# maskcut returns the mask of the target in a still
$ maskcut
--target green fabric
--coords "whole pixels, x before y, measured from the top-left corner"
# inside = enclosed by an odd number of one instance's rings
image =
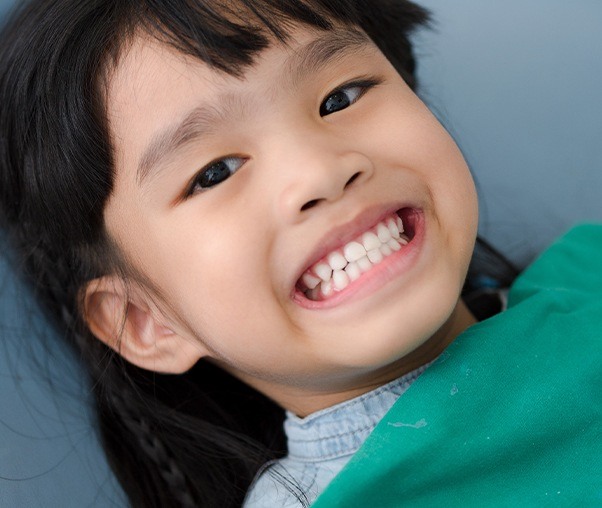
[[[602,506],[602,225],[582,225],[572,230],[546,251],[512,286],[508,310],[465,331],[395,404],[352,459],[315,502],[312,508],[428,506]]]

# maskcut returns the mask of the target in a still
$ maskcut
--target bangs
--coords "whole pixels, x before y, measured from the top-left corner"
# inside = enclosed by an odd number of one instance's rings
[[[428,11],[407,0],[170,0],[120,0],[109,3],[115,11],[113,19],[120,20],[112,46],[118,53],[121,42],[141,29],[184,54],[198,58],[210,66],[232,75],[240,75],[244,68],[252,64],[255,56],[264,49],[274,40],[286,42],[293,28],[300,25],[321,30],[330,30],[336,25],[360,28],[372,39],[411,87],[414,87],[414,62],[408,35],[416,28],[428,22]]]
[[[292,29],[300,24],[320,30],[331,30],[334,24],[361,26],[361,18],[358,14],[357,2],[346,0],[246,0],[242,1],[224,0],[211,1],[195,0],[179,0],[167,2],[156,0],[121,1],[118,8],[121,12],[117,19],[122,19],[121,33],[128,39],[138,31],[142,30],[186,55],[198,58],[212,67],[233,75],[240,75],[245,68],[252,64],[255,56],[269,45],[272,40],[286,42]]]
[[[411,88],[415,88],[413,55],[409,34],[428,21],[428,11],[408,0],[29,0],[20,3],[0,35],[0,94],[11,107],[0,110],[0,125],[7,136],[0,151],[0,161],[10,167],[23,167],[23,172],[15,171],[0,184],[0,196],[11,206],[1,213],[16,223],[37,224],[33,237],[49,245],[101,242],[103,227],[102,211],[113,185],[113,154],[106,110],[106,100],[111,77],[128,45],[142,31],[183,53],[231,75],[240,76],[254,61],[258,54],[276,41],[286,42],[299,25],[318,30],[332,30],[335,26],[359,29],[375,43]],[[65,208],[66,195],[79,197]]]

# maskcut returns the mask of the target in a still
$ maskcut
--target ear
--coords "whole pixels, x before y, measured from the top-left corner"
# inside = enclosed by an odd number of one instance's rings
[[[135,285],[126,284],[119,276],[106,276],[89,282],[85,289],[84,304],[84,316],[89,329],[96,337],[132,363],[142,368],[153,371],[173,374],[185,372],[193,366],[199,359],[207,354],[199,342],[186,338],[174,331],[147,293]]]

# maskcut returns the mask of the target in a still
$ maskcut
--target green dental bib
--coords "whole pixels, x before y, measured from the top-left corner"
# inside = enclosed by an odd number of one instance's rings
[[[382,508],[408,506],[432,507],[473,506],[602,506],[602,225],[583,225],[574,229],[558,241],[518,278],[511,290],[508,310],[465,331],[393,406],[353,458],[316,501],[312,508],[357,507]]]

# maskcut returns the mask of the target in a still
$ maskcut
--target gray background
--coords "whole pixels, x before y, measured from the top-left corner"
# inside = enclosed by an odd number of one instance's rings
[[[422,0],[436,15],[434,30],[416,35],[423,97],[459,142],[479,183],[481,199],[481,233],[517,262],[523,265],[572,224],[585,220],[602,220],[602,101],[598,98],[602,87],[602,2],[595,0],[562,1],[558,0]],[[88,392],[74,358],[66,351],[0,257],[0,507],[46,507],[125,506],[124,499],[108,469],[91,424]],[[0,13],[10,2],[0,0]]]
[[[435,30],[416,37],[423,97],[454,136],[465,154],[479,185],[481,209],[480,233],[522,266],[575,222],[602,219],[602,99],[602,1],[584,0],[568,2],[561,0],[423,0],[419,3],[432,9],[436,18]]]

